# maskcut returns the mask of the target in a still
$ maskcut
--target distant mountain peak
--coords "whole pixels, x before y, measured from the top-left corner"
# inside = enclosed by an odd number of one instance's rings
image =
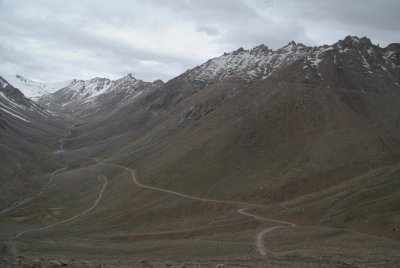
[[[17,106],[21,108],[22,107],[18,105],[22,105],[27,107],[31,106],[31,101],[27,99],[24,95],[19,89],[14,87],[4,78],[0,76],[0,93],[4,94],[0,97],[5,97],[6,101],[13,103]]]
[[[17,74],[14,76],[22,81],[27,79],[26,78],[18,74]]]
[[[342,47],[343,49],[348,48],[350,49],[364,47],[370,47],[373,45],[370,39],[366,37],[364,37],[360,38],[356,36],[349,36],[351,35],[347,36],[342,40],[339,40],[338,42]]]
[[[246,50],[242,47],[239,48],[231,53],[234,55],[238,55],[236,54],[244,53]]]
[[[255,46],[252,50],[251,48],[250,53],[257,53],[255,54],[259,53],[262,53],[267,54],[273,50],[271,49],[269,49],[269,47],[263,44],[259,44],[261,45]]]
[[[343,53],[358,52],[353,56],[361,59],[362,65],[368,66],[373,63],[367,63],[379,47],[372,44],[371,40],[366,37],[348,36],[332,45],[325,45],[312,47],[291,41],[281,48],[274,50],[270,49],[265,45],[259,45],[250,50],[246,50],[242,47],[229,53],[225,53],[221,56],[209,60],[203,64],[187,71],[185,74],[188,78],[208,84],[226,78],[239,79],[243,81],[248,82],[267,78],[274,72],[300,59],[304,59],[304,69],[310,68],[317,72],[316,76],[320,78],[319,66],[322,61],[330,61],[330,64],[337,64],[336,58],[326,56],[334,53],[338,54]],[[384,58],[374,58],[375,65],[381,63],[382,67],[379,69],[391,68],[391,66],[397,66],[398,59],[397,54],[399,50],[397,44],[391,44],[386,50]],[[390,65],[386,66],[389,59]],[[378,57],[378,55],[373,56]]]
[[[141,81],[141,80],[136,78],[133,73],[128,73],[128,74],[120,79],[117,80],[124,80],[137,81]]]
[[[400,43],[392,43],[388,45],[385,49],[391,51],[400,51]]]
[[[68,86],[52,94],[45,96],[39,100],[39,103],[47,106],[55,104],[60,106],[64,109],[76,112],[79,110],[86,113],[89,110],[109,110],[118,103],[121,104],[126,104],[131,102],[138,96],[147,90],[156,88],[164,84],[160,79],[154,82],[145,82],[136,78],[131,72],[125,76],[116,80],[112,80],[105,78],[96,77],[89,80],[75,80]]]
[[[4,88],[8,86],[9,84],[8,83],[4,78],[0,76],[0,88]]]
[[[160,79],[156,79],[158,80],[154,80],[153,83],[154,84],[158,85],[162,85],[166,83],[162,80]]]
[[[73,80],[56,83],[47,83],[37,82],[29,79],[19,74],[15,75],[3,75],[1,74],[8,83],[14,87],[18,89],[27,97],[32,99],[36,99],[42,96],[56,91],[68,85],[73,82]]]

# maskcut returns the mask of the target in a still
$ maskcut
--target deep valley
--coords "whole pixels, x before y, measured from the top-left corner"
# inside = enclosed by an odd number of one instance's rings
[[[71,80],[46,87],[20,76],[10,79],[0,76],[0,266],[13,267],[37,265],[81,267],[279,267],[399,267],[400,258],[400,44],[391,44],[383,49],[365,37],[349,36],[331,45],[309,47],[293,41],[275,51],[262,44],[250,50],[239,49],[212,59],[168,81],[145,82],[130,74],[120,79],[94,78],[90,80]],[[23,90],[35,87],[35,94],[28,94]]]

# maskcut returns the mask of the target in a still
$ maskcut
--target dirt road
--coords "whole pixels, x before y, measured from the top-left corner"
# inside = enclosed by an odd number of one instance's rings
[[[52,224],[47,226],[30,229],[22,231],[19,233],[11,240],[7,243],[11,246],[11,253],[14,255],[18,255],[17,246],[17,242],[16,240],[26,233],[30,233],[38,231],[46,230],[61,224],[66,223],[73,220],[86,214],[95,208],[99,203],[103,197],[104,192],[107,188],[108,182],[107,178],[104,176],[100,176],[104,181],[101,191],[99,193],[97,198],[91,207],[90,207],[84,211],[69,218]]]
[[[257,220],[275,223],[281,224],[279,226],[275,226],[264,229],[256,235],[255,239],[256,247],[257,251],[262,255],[266,255],[266,249],[263,238],[265,234],[279,228],[289,227],[293,227],[297,226],[294,223],[262,217],[245,211],[251,207],[263,207],[263,205],[243,202],[231,201],[219,200],[203,198],[198,197],[190,195],[156,187],[152,186],[145,185],[139,182],[136,177],[135,172],[131,168],[117,164],[107,163],[95,157],[95,161],[99,163],[99,164],[113,166],[123,169],[129,172],[132,178],[133,183],[137,186],[143,188],[149,189],[174,195],[194,200],[217,203],[232,204],[247,206],[247,208],[241,208],[234,211],[245,216],[253,218]]]

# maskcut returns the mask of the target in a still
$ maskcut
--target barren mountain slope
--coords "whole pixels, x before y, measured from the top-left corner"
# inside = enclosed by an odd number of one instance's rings
[[[66,257],[97,258],[104,254],[123,260],[164,260],[168,258],[181,261],[194,260],[214,265],[220,261],[232,260],[248,265],[279,263],[308,267],[325,265],[395,264],[398,260],[399,191],[400,129],[400,47],[397,43],[381,49],[366,38],[348,37],[332,45],[312,48],[291,42],[288,46],[274,52],[262,45],[251,50],[240,49],[209,61],[165,83],[147,87],[128,102],[112,101],[112,94],[106,101],[115,105],[102,107],[100,99],[96,97],[94,107],[57,93],[51,96],[53,105],[48,106],[59,113],[78,112],[81,116],[66,139],[64,157],[70,168],[60,174],[46,192],[28,206],[21,207],[0,220],[4,231],[0,234],[3,238],[37,228],[18,237],[18,250],[24,254],[35,256],[59,254]],[[260,256],[255,241],[265,241],[266,256]],[[265,233],[266,229],[283,225],[278,229]],[[260,217],[252,217],[241,213],[245,207],[248,214]],[[127,90],[136,92],[135,86],[127,86]],[[88,214],[78,215],[95,206]]]
[[[400,111],[398,45],[392,45],[383,49],[373,45],[365,38],[349,37],[331,46],[309,48],[293,43],[289,44],[292,54],[284,54],[293,60],[273,70],[268,77],[261,76],[248,81],[248,67],[238,66],[233,77],[227,75],[217,79],[204,75],[219,71],[206,69],[212,65],[212,60],[166,83],[163,87],[148,91],[135,99],[133,103],[102,119],[92,120],[79,127],[77,138],[69,141],[70,148],[76,148],[83,158],[100,153],[114,161],[133,167],[144,181],[180,191],[217,198],[235,199],[262,203],[281,202],[330,188],[377,168],[398,164],[400,149],[399,133]],[[386,220],[388,236],[397,223]],[[241,53],[254,53],[241,51],[230,54],[234,59]],[[276,54],[268,50],[265,57]],[[309,51],[305,54],[297,55],[298,51]],[[213,61],[221,62],[226,55]],[[396,191],[397,187],[389,187],[390,191]],[[379,216],[370,214],[371,218]]]
[[[0,76],[0,144],[1,150],[0,167],[1,171],[0,175],[1,187],[0,207],[3,208],[20,198],[28,195],[40,188],[41,184],[46,180],[49,172],[59,164],[59,159],[53,155],[53,151],[58,147],[58,139],[64,135],[66,131],[64,125],[64,121],[50,113],[35,103],[28,99],[17,89],[12,86],[4,79]]]

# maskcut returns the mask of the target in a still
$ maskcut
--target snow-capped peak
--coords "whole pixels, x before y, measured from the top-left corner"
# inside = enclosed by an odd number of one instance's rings
[[[389,46],[378,53],[379,47],[371,43],[371,40],[365,37],[347,36],[347,37],[330,46],[326,45],[315,47],[309,47],[294,41],[289,42],[286,46],[276,50],[273,50],[264,45],[257,46],[250,50],[239,48],[239,49],[212,59],[203,64],[185,72],[183,75],[186,79],[202,82],[206,84],[215,82],[225,78],[238,79],[247,82],[254,81],[267,78],[277,70],[290,64],[298,60],[303,59],[305,69],[312,67],[315,71],[317,76],[322,77],[319,69],[321,61],[328,60],[337,65],[337,57],[332,55],[336,53],[345,53],[350,52],[354,54],[353,56],[360,56],[361,65],[368,66],[372,56],[375,57],[378,63],[383,56],[390,66],[399,66],[398,54],[399,49],[394,45]],[[387,65],[385,62],[381,64]]]
[[[1,76],[0,78],[0,88],[6,88],[9,84],[5,81],[7,80],[4,80]]]
[[[132,87],[139,83],[144,83],[144,82],[134,77],[133,73],[129,73],[129,74],[121,78],[116,80],[112,80],[105,78],[101,78],[97,77],[89,80],[74,80],[71,84],[67,89],[70,93],[71,100],[79,98],[87,100],[94,97],[101,95],[118,88],[125,84]]]
[[[72,80],[55,83],[46,83],[36,82],[17,74],[16,76],[2,75],[7,80],[9,84],[18,89],[22,92],[25,96],[34,100],[44,95],[52,93],[56,91],[69,85],[72,81]]]
[[[86,98],[99,95],[102,94],[107,91],[107,90],[111,85],[111,80],[105,78],[101,78],[97,77],[89,80],[75,80],[69,85],[68,90],[68,91],[72,93],[71,98],[75,98],[79,96],[82,97]]]
[[[134,77],[133,74],[129,74],[117,80],[112,80],[105,78],[101,78],[97,77],[89,80],[73,80],[70,85],[54,93],[39,99],[39,103],[46,106],[56,105],[67,111],[78,113],[84,113],[85,116],[89,115],[89,111],[104,111],[118,104],[120,105],[124,105],[133,101],[145,91],[156,88],[162,85],[162,81],[158,80],[154,82],[145,82]]]
[[[44,86],[44,83],[36,82],[21,75],[17,74],[14,76],[19,80],[24,83],[30,83],[43,84]]]
[[[275,51],[264,45],[257,46],[250,50],[246,50],[242,48],[232,52],[223,54],[222,56],[214,58],[199,66],[187,72],[188,78],[207,83],[230,77],[242,79],[246,81],[254,80],[256,78],[264,78],[270,75],[278,67],[286,64],[306,55],[311,49],[300,44],[298,45],[293,41],[284,47]]]

